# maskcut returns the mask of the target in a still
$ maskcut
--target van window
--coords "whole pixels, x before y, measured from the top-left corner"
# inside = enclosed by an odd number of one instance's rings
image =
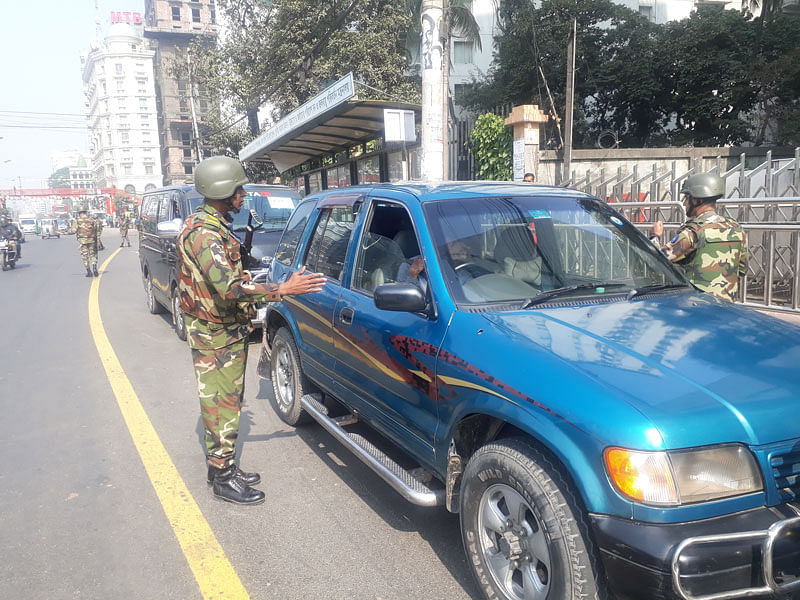
[[[148,196],[144,199],[141,211],[141,216],[142,224],[147,228],[151,229],[155,225],[158,209],[160,194],[155,194]]]
[[[355,221],[355,215],[350,207],[344,208],[330,208],[322,211],[311,239],[305,263],[309,270],[322,273],[331,278],[341,282],[342,273],[346,254]]]
[[[298,207],[292,215],[287,224],[280,242],[277,247],[275,255],[276,260],[281,263],[288,266],[293,262],[297,247],[303,232],[305,229],[312,211],[315,206],[315,202],[306,202]]]

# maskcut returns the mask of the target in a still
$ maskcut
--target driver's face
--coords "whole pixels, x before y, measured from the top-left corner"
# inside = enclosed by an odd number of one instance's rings
[[[234,195],[233,199],[231,203],[232,207],[232,212],[239,213],[243,204],[245,195],[245,190],[240,186],[236,191]]]
[[[467,260],[469,256],[468,247],[462,242],[454,242],[450,244],[448,249],[452,259],[457,262],[463,262]]]

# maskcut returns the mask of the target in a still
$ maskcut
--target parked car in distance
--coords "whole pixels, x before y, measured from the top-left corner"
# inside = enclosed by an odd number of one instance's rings
[[[57,219],[48,217],[45,217],[40,220],[40,227],[41,235],[42,239],[53,237],[60,238],[60,231],[58,227]]]
[[[276,413],[291,426],[315,419],[407,499],[423,506],[443,505],[460,515],[463,544],[474,576],[486,598],[672,598],[716,600],[748,596],[785,598],[800,590],[800,328],[699,291],[628,221],[603,201],[573,190],[543,186],[472,182],[436,185],[387,185],[329,190],[306,198],[296,209],[281,238],[269,277],[279,283],[303,265],[328,277],[322,292],[285,299],[268,307],[259,373],[272,379]],[[370,426],[355,433],[347,428],[357,421]]]
[[[170,311],[175,331],[180,339],[186,339],[186,331],[179,300],[176,239],[185,219],[199,207],[203,199],[193,186],[171,186],[146,192],[143,196],[138,226],[140,263],[149,311],[154,315],[166,309]],[[255,211],[263,224],[254,231],[249,269],[254,280],[265,281],[277,242],[290,215],[300,199],[299,194],[287,186],[249,184],[244,186],[246,194],[243,206],[238,214],[233,215],[232,230],[244,243],[250,210]],[[260,325],[263,321],[266,307],[262,306],[255,324]]]

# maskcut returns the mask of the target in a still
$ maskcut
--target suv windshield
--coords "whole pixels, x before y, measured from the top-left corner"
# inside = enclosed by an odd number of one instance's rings
[[[236,231],[240,231],[246,228],[249,214],[251,209],[255,209],[264,224],[260,231],[282,231],[294,209],[299,203],[301,199],[297,192],[289,188],[279,186],[257,185],[244,185],[246,193],[243,205],[239,213],[233,216],[232,228]]]
[[[442,270],[454,300],[459,303],[488,303],[522,301],[525,306],[534,306],[552,298],[576,297],[626,293],[646,287],[650,291],[688,285],[671,265],[638,230],[601,201],[586,197],[493,197],[485,198],[442,200],[425,204],[424,209]]]

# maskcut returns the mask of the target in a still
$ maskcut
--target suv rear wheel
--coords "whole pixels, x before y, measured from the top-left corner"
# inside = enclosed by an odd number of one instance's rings
[[[582,510],[575,498],[568,483],[548,458],[523,439],[511,438],[488,444],[478,450],[469,461],[463,477],[460,518],[464,545],[474,574],[487,598],[509,600],[574,600],[586,598],[599,598],[598,569],[596,554]]]
[[[145,276],[145,287],[148,309],[151,314],[158,314],[164,311],[160,303],[156,299],[154,293],[154,285],[151,277],[147,273]]]
[[[187,333],[183,313],[180,306],[180,294],[177,286],[173,288],[171,296],[172,320],[175,331],[178,338],[185,341],[187,337]]]
[[[300,365],[299,353],[292,335],[287,328],[280,328],[273,339],[272,351],[271,378],[273,386],[275,407],[281,419],[288,424],[293,426],[308,423],[312,419],[301,407],[300,400],[304,395],[312,391],[312,385],[302,372]]]

